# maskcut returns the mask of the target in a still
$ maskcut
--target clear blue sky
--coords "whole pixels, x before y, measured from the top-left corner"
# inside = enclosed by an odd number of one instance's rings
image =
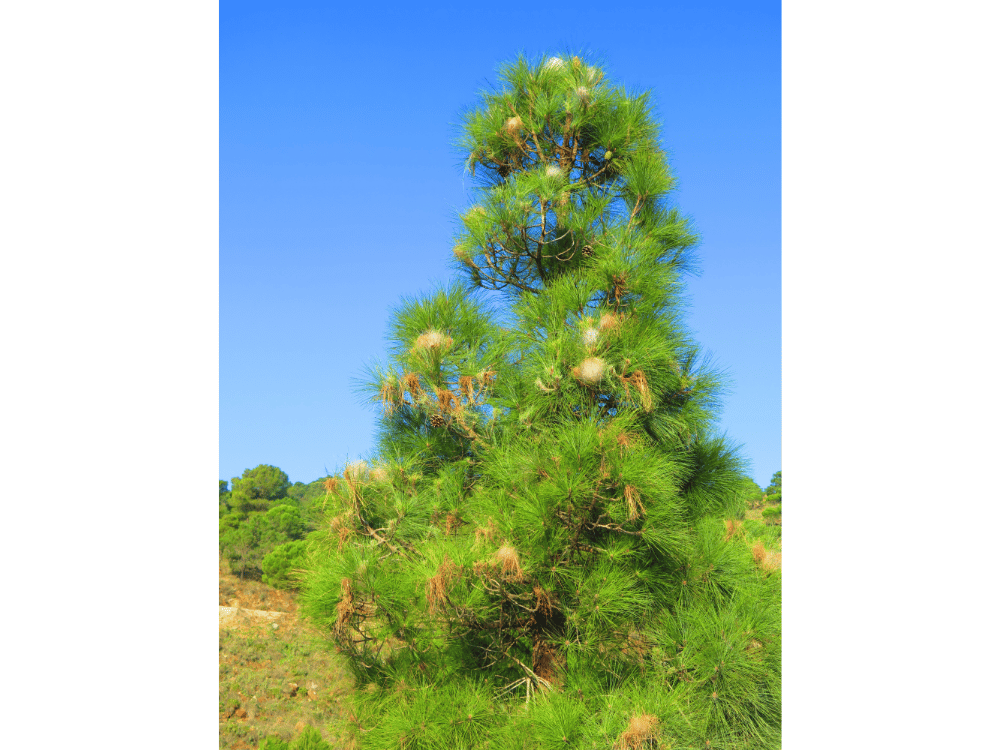
[[[470,4],[263,3],[241,0],[220,5],[220,479],[229,479],[260,463],[278,465],[295,481],[309,482],[372,450],[376,412],[355,395],[353,384],[367,363],[384,355],[388,315],[404,296],[420,295],[448,279],[455,214],[473,200],[453,146],[461,111],[493,80],[496,64],[519,54],[589,52],[602,59],[612,78],[629,87],[653,90],[665,146],[680,184],[673,201],[699,228],[702,275],[689,280],[689,323],[697,339],[732,380],[719,426],[744,447],[753,478],[763,486],[781,465],[781,87],[780,2],[653,2],[618,5],[585,1],[535,14],[500,5],[470,13]]]

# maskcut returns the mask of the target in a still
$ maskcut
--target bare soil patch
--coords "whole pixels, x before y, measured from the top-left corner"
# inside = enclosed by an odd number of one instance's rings
[[[333,747],[341,748],[344,743],[332,727],[346,709],[352,682],[342,659],[322,645],[322,635],[300,622],[294,593],[272,589],[259,581],[242,580],[230,573],[225,562],[220,562],[219,699],[220,749],[253,750],[267,735],[276,735],[287,741],[297,736],[305,726],[314,726]]]

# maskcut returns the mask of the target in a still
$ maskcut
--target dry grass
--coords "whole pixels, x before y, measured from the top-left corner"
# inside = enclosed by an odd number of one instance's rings
[[[762,541],[758,540],[753,546],[751,550],[754,560],[761,569],[768,573],[781,569],[781,552],[777,551],[767,550]]]
[[[732,537],[745,538],[745,532],[743,528],[743,521],[735,519],[725,519],[726,529],[725,541],[729,541]]]
[[[781,569],[782,565],[782,553],[779,551],[769,551],[765,558],[762,566],[765,572],[773,572]]]
[[[286,613],[273,619],[240,612],[224,622],[220,616],[219,647],[219,747],[240,750],[255,748],[267,735],[276,735],[287,741],[293,739],[306,726],[316,727],[325,739],[337,747],[343,746],[343,740],[329,728],[347,709],[347,701],[352,684],[341,658],[332,654],[319,643],[319,636],[299,621],[294,594],[273,589],[258,581],[242,580],[230,573],[225,563],[220,562],[220,606]]]
[[[769,573],[781,569],[781,516],[764,518],[763,514],[766,509],[778,505],[755,499],[748,502],[743,521],[726,520],[726,539],[733,537],[741,538],[748,543],[755,543],[755,558],[762,569]],[[764,548],[765,541],[769,549]],[[743,522],[750,522],[745,527]]]

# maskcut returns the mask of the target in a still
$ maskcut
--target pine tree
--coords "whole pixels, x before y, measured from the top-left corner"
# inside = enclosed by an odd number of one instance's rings
[[[327,480],[327,522],[311,538],[301,606],[348,658],[358,683],[351,728],[363,748],[777,747],[780,742],[780,575],[758,569],[739,525],[745,505],[743,466],[736,450],[714,430],[721,379],[704,361],[681,321],[683,275],[691,271],[696,234],[667,197],[673,186],[648,97],[608,83],[601,69],[566,55],[536,62],[520,59],[499,69],[499,84],[465,117],[463,146],[482,199],[464,214],[453,252],[464,280],[424,298],[405,301],[395,314],[390,361],[372,368],[368,389],[382,408],[377,456]]]
[[[774,494],[779,494],[780,496],[782,483],[781,471],[779,470],[773,474],[768,487],[766,488],[765,493],[769,495]]]

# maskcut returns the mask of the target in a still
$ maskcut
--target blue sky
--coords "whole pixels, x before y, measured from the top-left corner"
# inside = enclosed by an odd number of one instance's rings
[[[356,396],[353,383],[367,363],[384,355],[388,317],[404,296],[419,295],[448,280],[455,214],[474,200],[453,144],[461,114],[494,79],[495,65],[514,56],[584,52],[603,60],[612,78],[631,88],[652,90],[672,167],[680,183],[672,199],[699,229],[701,276],[689,280],[689,326],[732,383],[719,426],[744,447],[753,478],[763,486],[781,465],[781,56],[779,2],[640,3],[610,10],[606,3],[575,3],[571,15],[548,11],[549,24],[501,6],[469,13],[470,5],[439,3],[421,9],[402,4],[259,3],[240,1],[220,5],[220,478],[229,479],[262,462],[278,465],[295,481],[309,482],[371,451],[376,413]]]

